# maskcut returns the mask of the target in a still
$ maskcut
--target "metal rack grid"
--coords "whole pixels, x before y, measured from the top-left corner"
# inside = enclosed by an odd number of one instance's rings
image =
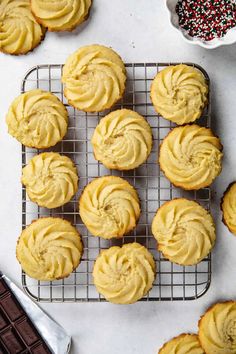
[[[44,282],[31,279],[23,271],[22,276],[23,288],[34,300],[45,302],[71,302],[106,301],[103,297],[98,294],[93,284],[92,275],[93,264],[101,249],[107,248],[113,245],[136,241],[144,245],[152,252],[157,264],[157,275],[152,290],[141,301],[193,300],[199,298],[208,290],[211,280],[211,255],[197,265],[185,267],[173,264],[164,258],[156,249],[156,242],[151,233],[151,222],[157,209],[162,203],[175,197],[186,197],[197,201],[206,208],[210,209],[211,192],[208,187],[198,191],[186,192],[175,187],[165,178],[156,162],[159,144],[174,125],[158,115],[155,111],[149,97],[151,82],[158,71],[171,64],[167,63],[136,63],[134,64],[126,64],[128,78],[126,92],[123,99],[112,108],[117,109],[124,107],[136,110],[147,119],[152,128],[154,142],[153,149],[147,162],[135,170],[121,172],[108,170],[94,159],[90,139],[99,119],[110,111],[94,114],[81,112],[68,105],[63,94],[63,86],[61,82],[61,76],[63,65],[40,65],[32,68],[26,75],[22,83],[22,93],[37,88],[50,91],[59,97],[66,106],[69,113],[69,127],[68,132],[64,140],[48,151],[56,151],[66,155],[73,159],[78,169],[80,180],[78,193],[75,198],[61,208],[50,210],[39,207],[28,199],[25,188],[22,189],[22,227],[24,228],[33,220],[43,216],[56,216],[63,217],[71,221],[78,229],[83,238],[84,250],[82,261],[78,268],[67,279],[51,282]],[[107,174],[118,175],[126,179],[136,187],[141,200],[142,214],[135,230],[121,240],[105,240],[91,236],[81,221],[77,207],[78,198],[85,185],[98,176],[102,176]],[[34,156],[41,151],[22,146],[22,167]],[[208,106],[205,110],[199,124],[210,127],[210,101]],[[208,74],[202,68],[191,63],[186,64],[200,68],[210,85]]]

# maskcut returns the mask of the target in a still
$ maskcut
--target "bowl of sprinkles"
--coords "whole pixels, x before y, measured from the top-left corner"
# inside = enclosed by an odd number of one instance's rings
[[[166,4],[169,11],[171,24],[182,33],[184,39],[193,44],[199,45],[205,48],[212,49],[224,45],[228,45],[236,42],[236,0],[166,0]]]

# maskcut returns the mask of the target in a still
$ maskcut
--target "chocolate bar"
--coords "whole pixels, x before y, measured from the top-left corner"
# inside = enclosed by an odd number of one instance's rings
[[[3,278],[0,278],[0,354],[52,354],[47,345],[22,307],[12,292]]]

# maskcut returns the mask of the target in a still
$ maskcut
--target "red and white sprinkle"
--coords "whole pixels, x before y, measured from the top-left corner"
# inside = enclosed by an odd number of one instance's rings
[[[209,41],[213,39],[222,37],[226,34],[228,30],[236,26],[236,0],[179,0],[176,6],[176,11],[179,17],[179,23],[180,27],[184,29],[191,37],[195,37],[200,38],[206,41]]]

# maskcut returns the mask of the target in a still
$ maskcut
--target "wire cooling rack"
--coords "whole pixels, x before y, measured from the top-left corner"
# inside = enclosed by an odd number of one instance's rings
[[[126,92],[123,98],[113,109],[126,107],[134,110],[146,117],[152,128],[154,142],[153,149],[147,162],[135,170],[121,172],[108,170],[94,159],[92,148],[90,141],[93,132],[101,117],[110,111],[95,114],[80,112],[68,105],[63,93],[63,86],[61,82],[61,76],[63,65],[40,65],[32,68],[26,75],[22,83],[22,93],[37,88],[50,91],[59,97],[66,106],[69,113],[69,130],[63,141],[50,150],[59,152],[72,158],[78,169],[80,180],[78,193],[75,198],[61,208],[50,210],[39,207],[28,199],[25,188],[22,189],[22,227],[24,228],[34,220],[43,216],[55,216],[62,217],[72,222],[78,229],[83,238],[84,252],[81,264],[69,277],[63,280],[49,282],[37,281],[30,278],[23,272],[22,277],[23,288],[33,299],[43,302],[72,302],[105,301],[103,297],[98,294],[93,284],[92,271],[94,262],[100,251],[113,245],[120,245],[124,243],[137,241],[144,245],[153,253],[157,266],[157,274],[153,289],[141,301],[182,300],[192,300],[200,297],[209,289],[211,278],[211,256],[205,259],[198,265],[185,267],[173,264],[164,258],[156,249],[156,242],[151,233],[151,223],[156,211],[161,204],[176,197],[186,197],[197,201],[209,211],[210,207],[211,192],[209,188],[191,192],[183,191],[173,186],[164,176],[156,163],[159,145],[169,131],[174,125],[156,114],[150,100],[150,85],[157,72],[171,63],[136,63],[134,64],[126,64],[128,78]],[[138,224],[135,230],[121,240],[105,240],[91,236],[81,220],[77,207],[78,198],[82,190],[93,178],[107,174],[118,175],[129,181],[138,191],[141,201],[142,213]],[[42,151],[22,146],[22,168],[36,154]],[[210,101],[199,123],[205,126],[210,127]],[[210,84],[208,76],[202,68],[189,62],[188,65],[195,66],[201,70]]]

